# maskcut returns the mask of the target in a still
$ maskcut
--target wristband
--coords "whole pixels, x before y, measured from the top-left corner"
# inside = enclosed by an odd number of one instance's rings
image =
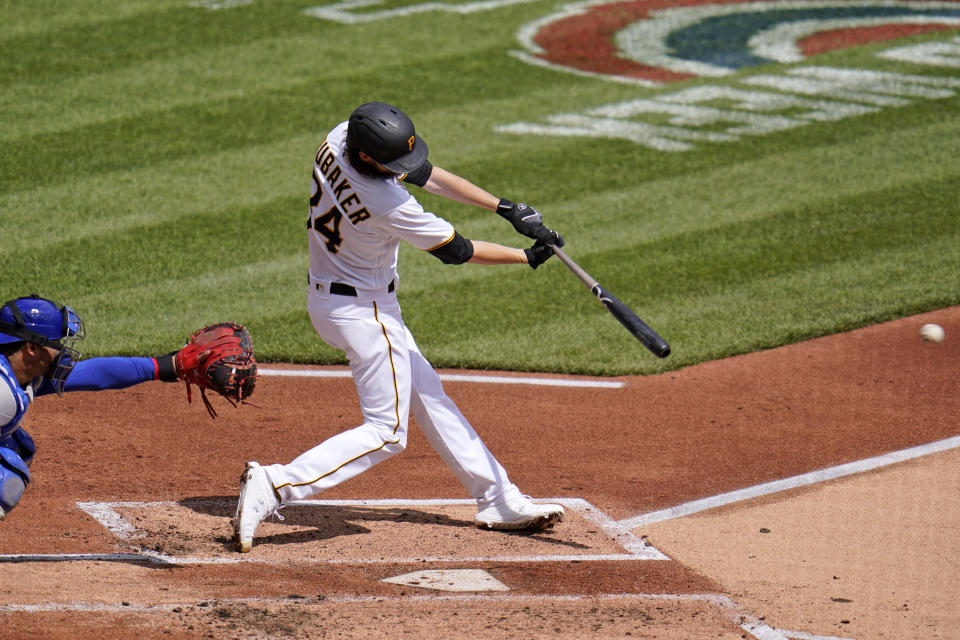
[[[176,351],[171,353],[154,358],[157,364],[157,370],[156,379],[166,382],[176,382],[180,379],[177,374],[174,358]]]
[[[527,260],[527,264],[533,269],[537,269],[545,261],[540,260],[536,252],[531,248],[523,249],[523,250]]]

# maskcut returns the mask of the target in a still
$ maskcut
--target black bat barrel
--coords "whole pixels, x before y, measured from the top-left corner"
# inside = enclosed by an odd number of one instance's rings
[[[666,341],[641,319],[625,304],[598,284],[594,286],[592,291],[614,317],[652,353],[659,358],[665,358],[671,353],[671,347]]]

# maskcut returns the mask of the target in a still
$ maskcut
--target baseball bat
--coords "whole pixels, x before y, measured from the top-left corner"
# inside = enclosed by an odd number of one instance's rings
[[[666,358],[671,352],[670,345],[625,304],[604,288],[559,248],[554,246],[554,253],[588,288],[617,320],[654,355],[659,358]]]

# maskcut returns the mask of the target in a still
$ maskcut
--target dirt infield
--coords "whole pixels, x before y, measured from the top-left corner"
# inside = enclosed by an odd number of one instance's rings
[[[39,398],[26,424],[39,445],[32,482],[20,505],[0,525],[0,638],[477,638],[960,638],[960,610],[954,597],[960,577],[960,423],[957,418],[960,306],[835,336],[655,376],[604,379],[619,386],[579,387],[577,377],[547,376],[555,385],[528,384],[531,375],[501,374],[525,383],[449,379],[445,386],[525,493],[563,501],[569,516],[552,530],[534,536],[482,531],[472,525],[473,506],[415,426],[406,451],[341,487],[284,509],[285,519],[264,522],[251,554],[234,553],[229,525],[245,461],[282,462],[361,419],[349,378],[263,375],[251,408],[220,407],[221,418],[211,421],[201,403],[185,404],[183,386],[152,382],[129,390]],[[944,326],[948,338],[941,344],[922,343],[918,328],[929,321]],[[266,369],[340,375],[343,369],[275,366]]]

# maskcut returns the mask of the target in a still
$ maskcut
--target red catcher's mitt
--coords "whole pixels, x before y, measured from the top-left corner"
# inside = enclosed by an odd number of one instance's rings
[[[235,406],[253,394],[257,376],[257,364],[253,353],[252,338],[244,326],[234,323],[222,323],[208,326],[193,333],[183,348],[176,353],[175,360],[178,376],[186,383],[188,402],[192,402],[191,393],[191,384],[196,384],[200,389],[205,406],[212,417],[217,416],[205,393],[206,388],[212,389],[224,397]]]

